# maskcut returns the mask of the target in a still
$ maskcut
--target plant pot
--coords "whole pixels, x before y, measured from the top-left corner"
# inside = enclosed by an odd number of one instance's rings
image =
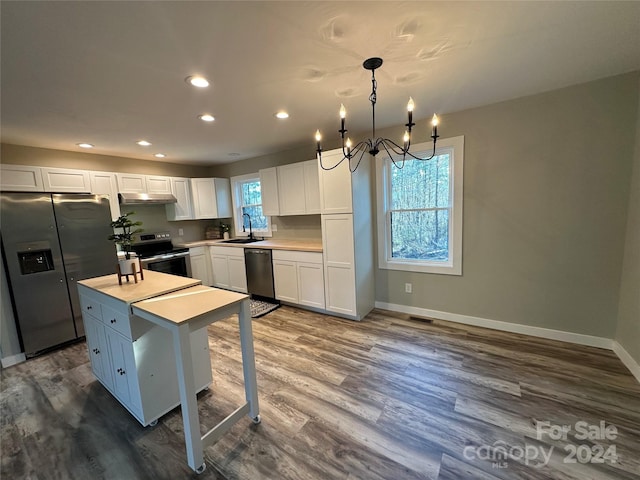
[[[138,264],[137,258],[132,255],[130,259],[119,259],[120,271],[121,275],[128,275],[134,273],[134,265],[137,272],[138,268],[137,266]]]
[[[224,232],[223,235],[223,239],[228,240],[229,238],[229,232]]]

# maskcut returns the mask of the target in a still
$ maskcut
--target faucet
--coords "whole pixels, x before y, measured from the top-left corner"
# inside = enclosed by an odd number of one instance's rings
[[[248,238],[252,240],[254,239],[254,236],[252,231],[252,227],[251,218],[249,214],[245,213],[243,213],[243,220],[245,215],[248,218],[249,222],[249,236]],[[243,226],[242,231],[245,232],[246,232],[246,230],[243,221]]]

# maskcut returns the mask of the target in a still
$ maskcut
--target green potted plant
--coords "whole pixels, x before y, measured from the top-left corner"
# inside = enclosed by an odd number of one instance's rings
[[[115,229],[121,229],[122,233],[113,233],[107,238],[112,241],[117,245],[120,245],[121,249],[125,254],[125,257],[128,261],[131,257],[131,247],[133,240],[133,236],[144,231],[140,228],[135,228],[142,225],[142,221],[135,221],[131,220],[130,216],[135,214],[135,212],[128,212],[110,223],[110,226]]]
[[[225,223],[221,223],[220,226],[220,228],[223,234],[223,237],[224,239],[228,239],[229,237],[230,225]]]

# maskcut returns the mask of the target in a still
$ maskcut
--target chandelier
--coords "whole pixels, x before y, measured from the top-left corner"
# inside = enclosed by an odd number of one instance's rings
[[[342,103],[339,111],[341,122],[341,128],[337,131],[341,134],[343,158],[333,166],[325,167],[322,161],[321,133],[317,129],[315,137],[317,144],[317,152],[321,168],[325,170],[331,170],[337,167],[346,159],[349,164],[349,170],[353,173],[358,167],[363,156],[366,152],[375,157],[382,149],[386,152],[390,159],[397,168],[402,168],[407,156],[417,160],[429,160],[435,156],[437,137],[438,139],[437,128],[439,121],[437,115],[433,114],[431,137],[433,141],[433,153],[428,158],[420,158],[409,152],[411,144],[411,136],[412,128],[415,124],[412,120],[414,105],[413,100],[410,96],[407,106],[408,120],[403,138],[403,145],[401,146],[389,139],[380,137],[376,138],[375,111],[377,84],[375,77],[375,70],[381,66],[383,62],[382,58],[374,57],[363,61],[363,68],[371,71],[372,79],[372,91],[369,98],[372,108],[372,137],[361,141],[353,146],[350,137],[345,138],[346,131],[345,126],[346,110]],[[396,161],[395,157],[402,156],[402,161]],[[351,164],[353,159],[355,164]]]

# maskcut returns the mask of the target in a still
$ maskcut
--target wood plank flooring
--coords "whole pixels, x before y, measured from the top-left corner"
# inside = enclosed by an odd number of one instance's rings
[[[206,471],[198,477],[187,467],[179,408],[162,417],[157,426],[143,428],[92,376],[84,342],[3,370],[0,388],[1,479],[347,479],[437,479],[441,480],[478,479],[640,479],[640,385],[611,351],[437,321],[431,323],[376,309],[361,323],[284,307],[253,321],[262,424],[254,426],[248,418],[239,422],[219,442],[205,450]],[[208,327],[214,385],[198,397],[203,432],[240,406],[244,397],[237,321],[231,318]],[[579,426],[599,426],[601,421],[618,429],[614,439],[581,438]],[[564,439],[537,432],[540,423],[571,428]],[[616,463],[607,455],[602,463],[587,462],[611,447],[615,447]]]

